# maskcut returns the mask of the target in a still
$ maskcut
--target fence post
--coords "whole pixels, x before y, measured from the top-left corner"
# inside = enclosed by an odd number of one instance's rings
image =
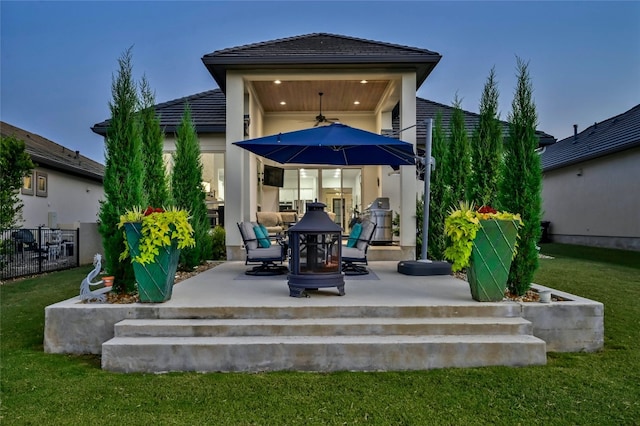
[[[42,273],[42,264],[43,260],[42,251],[43,247],[42,246],[43,237],[42,232],[42,226],[39,226],[38,229],[38,254],[37,252],[38,258],[38,274]]]
[[[74,248],[74,253],[76,260],[75,265],[76,267],[80,266],[79,263],[80,243],[79,239],[80,233],[80,229],[78,226],[75,231],[76,234]]]

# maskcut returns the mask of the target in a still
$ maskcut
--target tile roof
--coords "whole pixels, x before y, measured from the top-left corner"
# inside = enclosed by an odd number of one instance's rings
[[[623,113],[597,123],[576,134],[547,147],[541,157],[543,171],[548,171],[622,151],[636,147],[640,147],[640,104]]]
[[[435,118],[439,111],[442,115],[442,122],[444,131],[448,134],[449,124],[453,115],[454,107],[417,97],[416,105],[416,122],[421,123],[430,118]],[[479,114],[463,110],[465,121],[465,130],[470,138],[475,128],[478,124],[480,116]],[[555,137],[539,130],[535,132],[539,138],[539,145],[542,146],[555,143]],[[418,125],[416,131],[416,139],[419,145],[425,144],[426,132],[426,126]],[[393,131],[399,131],[399,108],[395,107],[393,117]],[[501,120],[503,128],[503,135],[508,137],[509,127],[509,123]]]
[[[174,132],[181,119],[185,101],[191,105],[194,124],[198,133],[225,133],[226,105],[226,98],[220,89],[215,89],[156,105],[156,110],[161,118],[161,124],[167,132]],[[416,107],[416,121],[419,123],[430,117],[435,118],[437,112],[441,110],[443,119],[443,128],[447,130],[454,108],[446,105],[417,97]],[[465,126],[469,136],[479,121],[479,114],[463,110],[465,117]],[[537,131],[541,145],[553,143],[556,138],[541,131]],[[424,144],[426,132],[426,126],[417,126],[417,138],[418,144]],[[93,131],[104,136],[109,120],[92,126]],[[393,116],[393,131],[399,131],[398,107],[395,107]],[[505,136],[508,132],[508,123],[503,121]]]
[[[190,106],[193,120],[196,125],[197,132],[202,133],[224,133],[226,130],[226,100],[225,96],[219,88],[185,97],[158,104],[155,107],[165,133],[175,133],[181,121],[184,110],[185,103],[188,102]],[[105,136],[107,131],[110,119],[96,124],[91,128],[95,133]]]
[[[417,69],[417,86],[420,86],[441,58],[439,53],[425,49],[327,33],[314,33],[222,49],[202,56],[202,60],[218,84],[224,91],[226,83],[225,79],[226,69],[248,67],[253,69],[270,65],[299,67],[313,65],[333,65],[333,66],[358,64],[361,69],[363,65],[385,64],[387,66],[406,67],[411,66]]]
[[[99,182],[103,182],[104,172],[104,165],[93,160],[48,139],[36,134],[27,131],[4,122],[0,122],[0,134],[4,137],[13,136],[25,142],[26,152],[31,155],[32,161],[38,165],[70,174],[87,178]]]

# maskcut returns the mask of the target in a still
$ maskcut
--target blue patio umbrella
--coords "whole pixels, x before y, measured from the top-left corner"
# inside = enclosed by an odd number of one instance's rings
[[[280,163],[346,165],[388,165],[392,166],[407,165],[415,165],[415,156],[412,144],[397,139],[358,129],[339,123],[335,123],[330,125],[290,132],[237,142],[233,143],[258,155]]]

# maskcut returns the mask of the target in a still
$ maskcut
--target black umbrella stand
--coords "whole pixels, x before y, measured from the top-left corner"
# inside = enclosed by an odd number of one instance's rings
[[[400,261],[397,266],[397,271],[405,275],[416,276],[451,275],[452,272],[450,263],[442,261],[432,261],[427,258],[428,236],[429,212],[430,188],[430,179],[432,164],[433,163],[431,154],[432,142],[432,132],[433,120],[430,118],[425,121],[427,127],[425,149],[426,147],[425,155],[422,160],[424,165],[424,205],[423,224],[422,228],[423,232],[423,239],[421,254],[421,259],[417,260],[404,261]]]

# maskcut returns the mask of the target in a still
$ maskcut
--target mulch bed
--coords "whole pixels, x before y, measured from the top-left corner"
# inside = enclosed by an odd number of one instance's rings
[[[177,271],[175,276],[174,285],[175,285],[183,281],[200,273],[213,268],[223,263],[225,261],[207,261],[206,263],[198,266],[192,271]],[[110,291],[107,295],[107,303],[114,304],[126,304],[137,303],[139,300],[137,293],[131,294],[117,294]]]
[[[505,299],[508,300],[520,302],[539,302],[540,298],[538,292],[534,290],[528,290],[523,296],[519,296],[511,293],[507,290],[505,293]],[[457,272],[453,274],[455,278],[465,281],[467,281],[467,277],[466,273],[462,272]],[[551,300],[555,302],[565,301],[566,299],[552,294]]]

